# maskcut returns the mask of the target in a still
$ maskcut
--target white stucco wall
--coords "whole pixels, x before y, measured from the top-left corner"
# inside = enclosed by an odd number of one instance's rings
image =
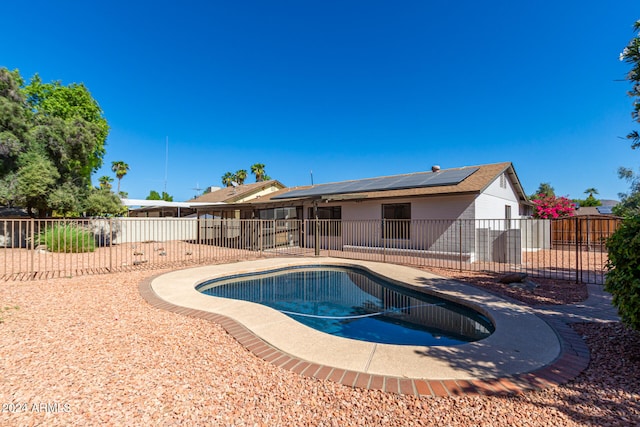
[[[474,199],[474,195],[463,195],[461,196],[443,196],[386,200],[377,200],[356,202],[354,201],[335,202],[330,204],[342,206],[342,220],[380,220],[382,217],[382,205],[390,203],[411,203],[411,220],[432,219],[455,219],[459,218],[472,219]]]
[[[482,194],[477,197],[475,205],[475,219],[501,219],[505,218],[505,206],[511,206],[511,218],[516,219],[520,218],[519,211],[519,204],[515,189],[512,183],[506,174],[506,188],[501,187],[499,177],[491,183],[487,189]]]
[[[345,201],[340,203],[336,202],[331,204],[342,206],[342,220],[379,220],[382,216],[381,206],[382,202],[380,201],[364,201],[360,202],[350,201]]]

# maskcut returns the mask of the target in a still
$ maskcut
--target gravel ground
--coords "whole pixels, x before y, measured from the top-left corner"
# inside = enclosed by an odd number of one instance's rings
[[[423,270],[470,283],[494,293],[510,297],[529,305],[535,306],[542,305],[559,305],[579,303],[589,298],[586,284],[547,278],[528,278],[524,281],[537,285],[534,289],[529,290],[498,282],[504,274],[489,272],[458,271],[449,269],[429,268],[423,268]]]
[[[511,396],[438,398],[423,398],[349,388],[332,382],[306,378],[274,366],[250,354],[216,324],[152,308],[138,294],[138,282],[167,270],[156,270],[22,282],[0,283],[0,405],[0,425],[158,425],[315,426],[378,425],[401,426],[521,426],[638,425],[640,421],[640,336],[617,323],[576,325],[592,352],[592,364],[577,379],[563,386]]]

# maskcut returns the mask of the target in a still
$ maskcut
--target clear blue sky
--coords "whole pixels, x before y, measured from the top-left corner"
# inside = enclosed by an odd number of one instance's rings
[[[104,167],[93,176],[110,175],[111,160],[124,160],[131,168],[121,185],[131,198],[145,198],[151,189],[166,191],[180,201],[195,196],[195,186],[221,185],[221,175],[264,162],[268,174],[288,186],[309,185],[311,170],[315,184],[429,170],[434,163],[444,168],[512,161],[528,195],[542,182],[549,182],[559,194],[582,199],[585,188],[596,187],[601,198],[614,199],[629,186],[616,177],[619,165],[638,169],[640,153],[619,137],[640,126],[631,121],[632,100],[626,94],[630,84],[623,80],[629,67],[617,58],[633,34],[632,25],[640,16],[638,0],[440,1],[150,1],[38,1],[2,3],[0,66],[19,70],[27,80],[38,72],[44,81],[83,82],[100,104],[111,128]],[[168,168],[165,146],[169,140]]]

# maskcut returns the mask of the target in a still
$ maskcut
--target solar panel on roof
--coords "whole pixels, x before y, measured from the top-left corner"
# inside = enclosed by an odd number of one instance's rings
[[[450,170],[444,170],[437,172],[423,172],[405,175],[374,178],[325,184],[320,184],[310,188],[291,191],[281,195],[275,196],[271,199],[282,199],[354,193],[429,187],[451,185],[456,185],[478,170],[477,166],[474,168],[469,168]]]

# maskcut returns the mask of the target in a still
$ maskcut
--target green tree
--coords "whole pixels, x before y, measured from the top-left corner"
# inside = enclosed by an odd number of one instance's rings
[[[618,168],[618,174],[619,178],[627,181],[630,186],[630,191],[627,193],[619,193],[618,195],[621,199],[620,203],[615,206],[612,211],[615,215],[625,217],[636,215],[640,215],[640,176],[634,173],[631,169],[623,167]]]
[[[631,70],[627,73],[626,78],[631,84],[631,89],[627,92],[630,97],[635,98],[633,105],[632,117],[635,122],[640,122],[640,102],[637,101],[640,96],[640,34],[637,35],[633,37],[620,55],[620,60],[625,62],[631,66]],[[640,134],[635,129],[626,136],[631,142],[631,147],[634,149],[640,147]],[[636,33],[640,32],[640,19],[634,23],[633,29]]]
[[[69,173],[83,179],[85,183],[89,184],[91,174],[101,167],[105,150],[105,145],[109,130],[107,122],[100,107],[84,84],[73,83],[67,86],[62,85],[60,81],[44,84],[37,73],[31,80],[29,84],[23,88],[27,104],[34,115],[36,128],[47,128],[36,133],[36,139],[42,141],[53,158],[60,158],[59,166],[62,172]],[[48,139],[41,140],[43,136],[53,137],[64,144],[48,144]]]
[[[160,195],[157,191],[153,190],[150,190],[150,192],[148,196],[147,195],[146,200],[162,200],[161,196]]]
[[[260,182],[265,180],[265,165],[260,163],[256,163],[251,166],[251,173],[254,174],[256,182]]]
[[[59,215],[64,216],[78,216],[81,211],[83,210],[80,201],[83,197],[79,192],[79,188],[68,183],[65,183],[52,191],[48,199],[48,206],[52,209]]]
[[[20,200],[17,187],[18,183],[17,177],[17,173],[11,172],[2,177],[0,180],[0,204],[5,205],[9,207],[13,207],[19,204]]]
[[[121,200],[116,194],[109,190],[103,189],[93,189],[90,193],[86,200],[85,207],[85,212],[91,216],[102,216],[121,215],[127,212],[127,208],[123,206]]]
[[[572,200],[577,206],[582,207],[592,207],[601,206],[601,201],[595,198],[593,194],[598,194],[598,190],[594,188],[588,188],[584,193],[588,195],[586,199],[574,199]]]
[[[587,189],[586,189],[584,193],[589,195],[587,196],[589,197],[593,197],[594,194],[599,194],[598,190],[592,187],[591,187]]]
[[[25,98],[20,89],[22,81],[17,71],[11,72],[4,68],[0,68],[0,178],[9,173],[17,169],[16,161],[18,156],[27,149],[27,138],[30,127],[30,117]]]
[[[167,193],[163,191],[161,195],[156,191],[155,190],[151,190],[149,194],[146,198],[146,200],[161,200],[170,202],[173,201],[173,196],[171,196]]]
[[[631,66],[625,78],[631,83],[631,89],[627,93],[633,100],[632,119],[636,122],[640,122],[640,19],[632,26],[637,35],[631,39],[620,55],[620,60],[625,62]],[[613,213],[622,216],[640,215],[640,176],[636,175],[630,168],[624,167],[619,167],[618,172],[619,178],[627,181],[630,185],[630,191],[627,193],[620,193],[621,203],[613,208]],[[631,149],[637,149],[640,145],[640,134],[636,129],[627,134],[627,139],[631,141]]]
[[[43,154],[34,150],[31,150],[21,155],[18,159],[19,168],[17,174],[17,189],[18,196],[27,209],[30,215],[33,215],[33,209],[37,209],[39,217],[45,217],[48,209],[48,197],[50,192],[54,187],[59,175],[51,161]]]
[[[102,189],[110,190],[112,187],[111,182],[113,182],[113,178],[109,176],[105,175],[101,176],[98,180],[99,184],[99,188]]]
[[[235,180],[239,185],[243,185],[248,175],[247,171],[243,169],[242,169],[240,170],[239,170],[234,174]]]
[[[235,179],[235,175],[230,172],[226,172],[222,177],[222,184],[228,187],[232,186],[232,183]]]
[[[26,87],[18,71],[11,71],[0,67],[0,200],[7,204],[23,204],[32,214],[35,209],[40,216],[47,215],[52,209],[68,211],[69,206],[74,205],[73,198],[89,190],[91,183],[91,175],[101,166],[108,129],[102,110],[84,85],[75,83],[65,86],[59,82],[43,83],[37,73]]]
[[[621,194],[622,203],[614,208],[614,213],[626,215],[621,225],[607,241],[608,257],[605,289],[613,295],[613,303],[617,308],[623,322],[636,330],[640,330],[640,190],[640,178],[627,168],[620,168],[618,172],[620,177],[630,182],[631,186],[630,194]],[[640,122],[640,20],[634,24],[635,36],[620,55],[620,59],[631,65],[631,69],[628,73],[626,78],[632,85],[632,89],[627,93],[634,98],[632,116],[634,121]],[[633,149],[640,147],[640,134],[634,130],[627,135]]]
[[[555,197],[555,195],[554,188],[549,184],[551,183],[541,183],[535,193],[529,196],[530,199],[537,199],[541,194],[545,197]]]
[[[128,164],[123,161],[113,161],[112,164],[112,171],[115,173],[118,180],[117,193],[118,195],[120,192],[120,183],[122,178],[126,175],[129,170],[130,169]]]

